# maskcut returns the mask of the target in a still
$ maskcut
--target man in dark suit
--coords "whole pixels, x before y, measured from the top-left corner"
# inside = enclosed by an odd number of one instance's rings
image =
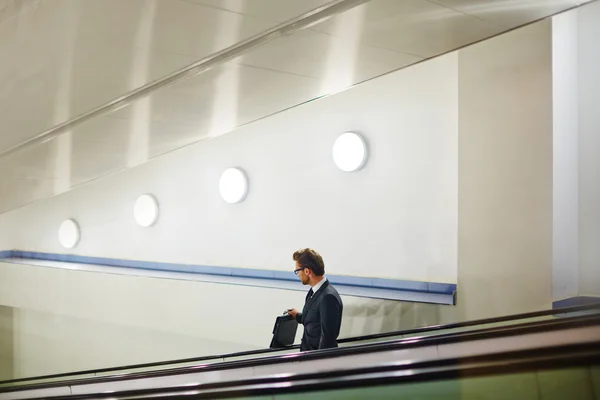
[[[324,275],[325,271],[322,257],[314,249],[303,249],[295,252],[292,257],[296,263],[295,273],[304,285],[312,286],[307,295],[305,304],[301,314],[295,309],[288,310],[288,314],[295,318],[299,323],[305,325],[301,343],[301,351],[305,351],[339,347],[336,341],[339,334],[342,317],[343,303],[337,291],[328,281]]]

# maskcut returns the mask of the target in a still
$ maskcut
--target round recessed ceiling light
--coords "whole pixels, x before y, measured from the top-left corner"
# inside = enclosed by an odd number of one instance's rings
[[[60,227],[58,231],[58,235],[59,241],[63,247],[70,249],[75,247],[79,243],[80,237],[80,231],[77,222],[71,219],[67,219],[61,223]]]
[[[157,221],[159,214],[159,209],[157,200],[153,196],[148,194],[145,194],[138,197],[135,203],[134,210],[134,217],[136,221],[140,226],[144,227],[148,227],[153,225]]]
[[[365,163],[367,158],[367,152],[366,143],[360,135],[352,132],[346,132],[339,136],[336,140],[333,146],[333,158],[337,167],[346,172],[358,171]]]
[[[239,168],[229,168],[222,173],[219,184],[219,191],[224,201],[231,204],[241,202],[246,196],[248,188],[248,181],[245,174]]]

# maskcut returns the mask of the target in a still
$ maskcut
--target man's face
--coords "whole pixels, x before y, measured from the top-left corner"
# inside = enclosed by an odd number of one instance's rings
[[[297,261],[296,263],[296,268],[294,269],[298,270],[298,276],[303,285],[304,285],[308,284],[309,280],[309,278],[306,272],[310,271],[307,269],[300,269],[301,267]]]

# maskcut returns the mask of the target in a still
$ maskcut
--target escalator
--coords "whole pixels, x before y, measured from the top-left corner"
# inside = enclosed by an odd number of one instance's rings
[[[504,353],[495,356],[463,357],[450,358],[434,362],[410,362],[379,367],[367,367],[344,371],[261,378],[192,386],[110,393],[91,396],[64,396],[56,399],[72,400],[94,398],[119,399],[205,399],[224,398],[247,399],[295,399],[302,400],[309,396],[320,399],[470,399],[597,399],[600,387],[600,347],[597,343],[575,346],[556,346],[546,349]]]
[[[369,397],[378,396],[398,398],[398,386],[402,386],[401,394],[437,387],[449,396],[462,393],[466,381],[478,388],[490,379],[501,387],[515,386],[498,383],[505,374],[508,383],[517,374],[524,374],[535,381],[538,388],[541,377],[554,374],[579,379],[583,376],[589,390],[594,390],[592,376],[598,376],[600,340],[600,304],[583,306],[416,329],[340,340],[340,348],[300,353],[296,346],[282,350],[266,350],[80,372],[0,382],[0,399],[52,398],[61,399],[114,398],[202,398],[258,396],[298,396],[305,392],[326,391],[327,398],[364,398],[360,387],[369,387]],[[418,386],[434,380],[434,385]]]

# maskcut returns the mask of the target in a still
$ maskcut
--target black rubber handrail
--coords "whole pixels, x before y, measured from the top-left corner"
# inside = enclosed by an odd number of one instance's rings
[[[597,342],[581,344],[561,345],[543,348],[520,350],[489,355],[455,357],[438,360],[395,363],[341,370],[264,377],[239,379],[241,380],[161,388],[131,390],[108,393],[99,393],[51,397],[47,400],[77,400],[109,398],[113,399],[152,398],[187,399],[222,398],[274,395],[325,390],[355,388],[369,386],[409,383],[446,379],[459,379],[469,377],[539,370],[566,368],[583,365],[600,365],[600,337]]]
[[[410,329],[383,333],[344,338],[338,340],[339,344],[388,338],[401,335],[425,333],[430,332],[503,322],[516,321],[522,319],[550,316],[561,314],[590,311],[595,310],[600,310],[600,301],[599,303],[548,310],[538,311],[512,315],[445,324]],[[23,383],[40,380],[64,378],[103,373],[145,368],[164,367],[180,364],[195,362],[200,362],[254,355],[258,355],[272,353],[281,351],[299,349],[299,345],[294,345],[280,349],[267,349],[253,350],[233,353],[164,361],[105,368],[39,376],[0,381],[0,385],[19,383]]]
[[[229,369],[254,367],[281,363],[306,361],[374,352],[447,344],[476,340],[510,336],[548,331],[550,329],[559,329],[574,328],[600,325],[600,315],[594,314],[561,319],[531,322],[515,325],[487,328],[474,331],[469,331],[414,338],[397,339],[392,341],[359,345],[334,349],[329,349],[303,353],[288,354],[261,358],[226,362],[215,364],[182,367],[171,369],[137,372],[113,376],[102,376],[71,380],[26,385],[15,387],[0,388],[0,393],[52,388],[57,387],[72,386],[140,379],[144,379]]]

